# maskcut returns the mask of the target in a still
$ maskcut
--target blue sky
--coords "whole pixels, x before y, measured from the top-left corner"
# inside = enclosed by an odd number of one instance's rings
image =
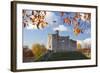
[[[84,30],[84,32],[82,33],[80,33],[76,36],[74,32],[73,33],[74,27],[72,22],[69,26],[67,23],[64,23],[63,19],[67,17],[70,18],[71,21],[75,15],[75,12],[64,12],[64,14],[65,15],[61,16],[61,12],[56,12],[56,11],[54,12],[50,11],[52,12],[47,12],[45,18],[45,20],[48,24],[45,28],[41,29],[28,29],[23,27],[23,44],[24,46],[27,45],[31,47],[32,44],[38,43],[42,44],[47,45],[47,40],[48,34],[53,34],[55,33],[55,29],[59,29],[59,35],[62,36],[68,36],[71,38],[69,39],[78,40],[84,40],[88,38],[91,38],[91,22],[87,22],[80,19],[76,21],[80,22],[79,23],[79,27],[78,25],[79,28]],[[31,14],[31,10],[27,10],[27,14],[29,13],[30,16]],[[27,20],[28,20],[28,18],[24,18]]]

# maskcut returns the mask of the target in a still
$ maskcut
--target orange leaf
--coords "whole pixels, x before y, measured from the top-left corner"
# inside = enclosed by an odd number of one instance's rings
[[[68,18],[64,18],[64,23],[71,24],[71,20]]]

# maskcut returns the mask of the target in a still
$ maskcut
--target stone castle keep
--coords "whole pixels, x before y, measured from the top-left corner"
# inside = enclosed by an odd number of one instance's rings
[[[76,51],[77,46],[77,42],[71,39],[69,39],[69,36],[59,36],[59,31],[57,29],[56,34],[48,34],[48,46],[47,44],[48,49],[49,49],[55,52],[68,51]]]

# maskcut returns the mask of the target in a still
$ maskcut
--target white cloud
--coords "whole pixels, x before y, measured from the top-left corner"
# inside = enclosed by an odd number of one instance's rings
[[[86,39],[81,41],[82,40],[78,40],[77,43],[81,44],[82,48],[91,48],[91,39],[89,38]]]
[[[65,25],[60,25],[57,27],[53,28],[54,31],[58,30],[61,31],[68,31],[67,27],[63,26]]]
[[[38,29],[36,25],[32,25],[32,23],[29,23],[25,28],[29,30],[34,29]]]
[[[54,14],[51,12],[46,12],[46,18],[52,18]]]
[[[47,26],[50,27],[56,27],[57,26],[57,22],[55,23],[52,21],[57,21],[58,17],[57,19],[57,15],[56,17],[55,14],[52,12],[47,12],[45,17],[46,23],[47,21],[49,25]]]
[[[45,18],[46,21],[50,24],[52,24],[54,13],[50,12],[47,12]]]
[[[85,39],[84,42],[85,43],[89,45],[90,43],[91,45],[91,39],[89,38],[87,39]]]

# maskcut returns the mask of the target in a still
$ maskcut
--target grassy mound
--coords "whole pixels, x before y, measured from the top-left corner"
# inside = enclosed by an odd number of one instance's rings
[[[89,59],[87,57],[80,52],[75,52],[77,51],[73,52],[51,52],[47,53],[36,61],[55,61],[68,60],[76,60]]]

